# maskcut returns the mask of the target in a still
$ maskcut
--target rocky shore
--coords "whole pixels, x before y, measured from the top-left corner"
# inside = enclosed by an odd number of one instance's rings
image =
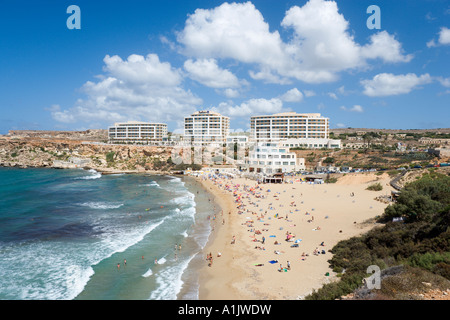
[[[76,168],[93,169],[105,174],[112,173],[134,173],[138,172],[159,173],[165,173],[170,171],[173,167],[171,160],[171,147],[124,145],[114,145],[91,141],[55,138],[56,137],[48,138],[24,136],[4,136],[0,138],[0,166],[7,167],[18,167],[22,168],[33,167],[66,168]]]

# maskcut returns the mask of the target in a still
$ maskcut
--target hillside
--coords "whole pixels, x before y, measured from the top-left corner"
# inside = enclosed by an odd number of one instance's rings
[[[166,147],[123,145],[113,145],[69,139],[30,137],[0,137],[0,166],[11,167],[41,167],[64,168],[79,168],[94,169],[105,173],[126,172],[165,171],[173,167],[170,160],[171,154],[171,147]]]
[[[381,217],[376,221],[382,225],[361,236],[348,239],[340,242],[330,250],[334,257],[328,261],[333,271],[338,273],[340,280],[326,285],[310,295],[307,299],[343,299],[412,300],[437,299],[448,300],[450,292],[450,171],[437,172],[433,169],[429,170],[422,170],[421,174],[415,175],[412,182],[406,183],[395,203],[388,206]],[[377,266],[381,271],[381,282],[379,288],[368,288],[367,279],[369,275],[367,270],[368,266]]]

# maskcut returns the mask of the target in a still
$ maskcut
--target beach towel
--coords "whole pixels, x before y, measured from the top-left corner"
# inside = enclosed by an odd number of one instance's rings
[[[273,260],[269,261],[269,263],[273,264],[278,263],[278,260]]]

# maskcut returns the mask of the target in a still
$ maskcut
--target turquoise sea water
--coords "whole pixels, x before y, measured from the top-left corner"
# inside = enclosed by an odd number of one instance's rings
[[[92,170],[70,169],[65,170],[0,168],[0,274],[0,300],[31,299],[37,300],[78,299],[112,300],[127,299],[198,299],[197,267],[203,262],[199,252],[207,241],[210,230],[207,216],[218,210],[209,199],[210,195],[190,179],[166,176],[153,176],[141,174],[102,175]],[[181,249],[175,249],[175,245],[181,245]]]

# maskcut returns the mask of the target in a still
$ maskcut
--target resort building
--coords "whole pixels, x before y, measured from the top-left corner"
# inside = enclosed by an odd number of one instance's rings
[[[251,117],[251,140],[258,142],[275,142],[282,139],[293,138],[320,138],[325,139],[329,138],[329,118],[322,117],[320,113],[305,113],[287,112],[270,115],[255,116]]]
[[[226,142],[226,138],[229,134],[230,126],[230,121],[229,117],[223,116],[217,112],[207,111],[197,111],[184,119],[184,140],[194,145],[216,144],[224,143]]]
[[[130,122],[116,123],[112,126],[108,128],[108,137],[110,143],[133,143],[150,144],[162,142],[163,140],[167,138],[167,124],[159,123],[151,123],[135,121],[128,121]]]
[[[298,158],[294,152],[289,152],[289,147],[283,147],[276,143],[257,143],[252,150],[249,151],[249,155],[245,162],[248,172],[260,173],[267,175],[272,175],[278,173],[296,172],[305,170],[305,162],[304,158]]]
[[[287,147],[294,148],[317,149],[325,148],[330,149],[342,148],[341,144],[341,140],[330,139],[324,138],[297,138],[299,139],[292,138],[288,138],[288,139],[280,141],[281,145]]]
[[[247,145],[249,140],[248,137],[249,136],[241,135],[233,135],[231,136],[227,136],[226,138],[226,142],[227,144],[236,143],[241,146],[245,146]]]

